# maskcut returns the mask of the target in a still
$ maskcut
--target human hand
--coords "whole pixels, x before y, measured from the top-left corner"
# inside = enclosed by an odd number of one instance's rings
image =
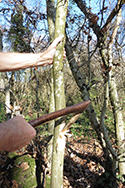
[[[56,38],[45,52],[37,54],[39,55],[37,62],[37,66],[43,65],[41,66],[45,65],[49,65],[53,63],[53,59],[56,51],[56,46],[57,46],[59,42],[61,42],[64,36],[62,35]],[[64,55],[65,57],[65,52],[64,50],[63,58],[65,58]]]
[[[26,145],[32,140],[36,133],[34,128],[29,124],[26,122],[22,116],[17,116],[11,119],[6,122],[0,124],[0,150],[4,150],[7,151],[12,152],[16,150],[20,149]]]

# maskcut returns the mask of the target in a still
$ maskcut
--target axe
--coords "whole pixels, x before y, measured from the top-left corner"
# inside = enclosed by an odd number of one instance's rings
[[[40,125],[48,122],[60,117],[71,114],[72,113],[79,114],[83,112],[87,108],[91,101],[89,100],[85,101],[71,106],[65,108],[51,113],[45,115],[30,121],[28,123],[34,127],[36,127]]]

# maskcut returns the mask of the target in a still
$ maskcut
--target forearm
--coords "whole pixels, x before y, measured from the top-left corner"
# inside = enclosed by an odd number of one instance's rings
[[[8,52],[6,53],[0,52],[0,72],[16,70],[23,69],[31,67],[33,67],[37,66],[37,63],[40,55],[39,54],[27,53],[12,53]],[[44,62],[44,58],[43,60]],[[43,61],[43,65],[44,63]],[[40,64],[42,65],[42,63]]]

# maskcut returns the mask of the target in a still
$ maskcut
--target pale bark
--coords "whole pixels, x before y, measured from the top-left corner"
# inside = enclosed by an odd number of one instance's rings
[[[108,135],[108,132],[105,126],[105,119],[106,111],[108,106],[109,96],[109,87],[108,80],[106,80],[104,87],[104,101],[102,109],[102,111],[100,119],[100,128],[103,133],[106,144],[106,149],[107,147],[110,151],[110,154],[111,152],[113,158],[112,169],[113,174],[115,175],[116,171],[116,164],[117,154],[113,148]]]
[[[124,152],[125,146],[124,142],[125,138],[124,125],[122,114],[122,109],[121,111],[120,103],[117,90],[116,82],[115,77],[115,73],[113,71],[113,56],[112,52],[113,42],[115,38],[117,32],[121,19],[121,11],[119,11],[119,12],[116,19],[115,27],[113,31],[113,33],[111,37],[111,40],[109,44],[108,57],[109,55],[109,67],[112,67],[112,69],[109,73],[109,77],[110,97],[111,103],[113,106],[114,119],[115,119],[116,135],[117,144],[119,149],[119,153],[122,154]],[[124,158],[121,158],[119,161],[119,170],[121,175],[125,174],[125,165]]]
[[[63,135],[62,137],[60,134],[62,129],[64,125],[64,123],[62,123],[59,125],[57,125],[57,121],[56,120],[56,125],[54,131],[53,151],[52,157],[52,161],[51,180],[51,188],[59,188],[63,187],[63,166],[64,158],[65,140],[65,136]],[[58,45],[54,60],[54,65],[53,63],[54,69],[54,86],[55,106],[55,110],[57,110],[61,109],[65,107],[65,94],[64,87],[63,68],[63,56],[64,40]],[[57,0],[56,14],[55,27],[55,38],[58,36],[62,34],[64,35],[65,33],[65,22],[67,13],[68,1],[62,0],[63,1]]]
[[[46,0],[47,8],[47,16],[49,31],[50,41],[52,42],[54,39],[55,23],[55,0]],[[51,74],[50,91],[49,108],[49,113],[53,112],[55,111],[55,107],[54,90],[54,80],[53,65],[51,68]],[[47,148],[47,155],[49,168],[51,169],[52,156],[53,144],[53,136],[48,143]],[[54,120],[48,123],[48,130],[49,134],[52,134],[53,135],[55,123],[55,120]],[[51,178],[49,174],[47,175],[46,176],[46,183],[45,187],[50,187],[50,182],[51,182],[50,180]]]

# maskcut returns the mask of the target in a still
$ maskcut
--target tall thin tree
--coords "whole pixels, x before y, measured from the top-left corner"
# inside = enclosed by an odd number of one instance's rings
[[[62,123],[58,125],[58,121],[55,122],[54,136],[53,147],[52,160],[51,179],[51,188],[59,188],[63,187],[63,165],[64,157],[65,141],[65,137],[62,137],[60,134],[62,127],[63,129],[64,123]],[[65,96],[64,87],[63,68],[63,57],[64,39],[63,42],[62,42],[58,45],[54,60],[54,88],[55,106],[55,110],[58,110],[65,107]],[[65,33],[65,22],[67,13],[68,1],[62,0],[63,1],[57,0],[56,14],[55,27],[55,38],[62,34],[64,35]]]

